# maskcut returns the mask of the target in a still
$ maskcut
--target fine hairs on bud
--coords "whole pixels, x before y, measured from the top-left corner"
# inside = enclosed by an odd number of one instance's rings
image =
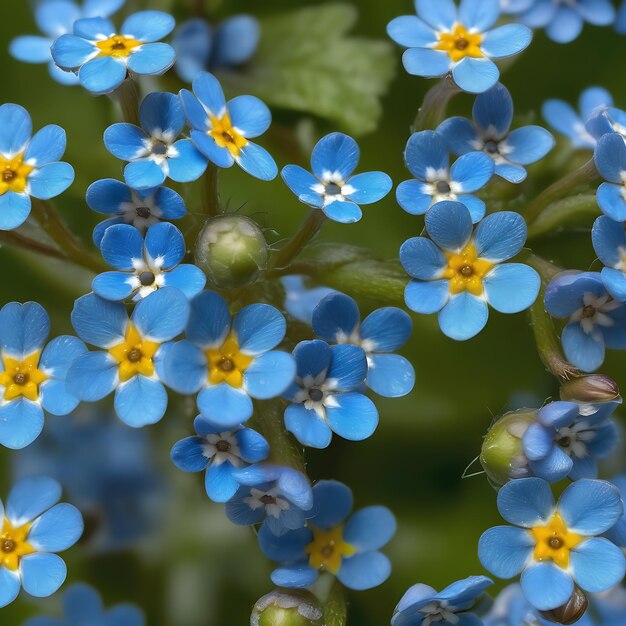
[[[580,377],[564,382],[561,387],[560,396],[562,400],[571,401],[582,403],[596,403],[616,401],[620,399],[620,394],[618,385],[613,379],[605,375],[599,375],[595,374]]]
[[[322,626],[322,621],[323,614],[315,597],[309,592],[274,590],[257,601],[251,615],[250,626]]]

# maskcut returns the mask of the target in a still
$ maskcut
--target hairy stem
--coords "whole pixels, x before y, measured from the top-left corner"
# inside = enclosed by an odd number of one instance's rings
[[[327,218],[321,210],[312,207],[308,215],[287,243],[281,249],[278,253],[273,264],[275,269],[282,269],[288,267],[291,263],[302,251],[321,229]]]
[[[139,126],[139,91],[138,86],[132,78],[129,77],[113,92],[112,97],[120,106],[122,117],[125,122]]]
[[[416,132],[429,129],[434,129],[445,119],[447,107],[450,100],[461,91],[455,83],[451,75],[449,74],[444,77],[428,91],[415,119],[413,126],[413,131]]]
[[[345,594],[341,584],[336,579],[332,578],[332,586],[323,605],[324,609],[324,624],[327,626],[345,626],[347,622],[347,610]]]
[[[219,174],[219,168],[210,161],[202,179],[202,210],[204,215],[211,217],[218,215],[220,212]]]

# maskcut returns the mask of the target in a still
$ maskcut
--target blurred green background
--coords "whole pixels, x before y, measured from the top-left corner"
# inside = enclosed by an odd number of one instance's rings
[[[538,359],[526,315],[504,316],[492,312],[488,327],[478,338],[462,344],[443,337],[434,317],[416,317],[413,335],[404,352],[415,365],[417,380],[413,393],[401,400],[376,400],[381,417],[379,429],[369,441],[351,444],[335,438],[330,450],[306,452],[311,479],[335,478],[352,486],[357,507],[378,503],[388,505],[398,517],[399,531],[387,550],[394,567],[390,581],[368,593],[349,592],[349,625],[376,626],[388,623],[395,604],[409,585],[420,581],[439,588],[459,578],[483,572],[476,556],[477,539],[486,528],[499,522],[493,490],[483,476],[462,480],[463,471],[479,453],[482,438],[492,420],[504,410],[532,402],[537,406],[558,391]],[[159,425],[149,429],[157,463],[170,487],[169,496],[158,513],[160,530],[136,548],[111,554],[94,554],[86,541],[68,552],[69,582],[85,581],[99,588],[107,604],[127,600],[138,604],[146,611],[149,626],[244,626],[256,599],[271,589],[269,564],[260,554],[252,531],[228,524],[221,507],[207,500],[200,475],[182,475],[168,460],[170,446],[191,432],[193,405],[178,402]],[[89,245],[91,230],[99,218],[84,203],[84,190],[95,179],[121,176],[121,165],[103,148],[102,133],[115,117],[107,97],[94,98],[82,89],[62,87],[50,80],[45,67],[24,65],[8,57],[7,45],[15,35],[36,32],[27,1],[13,3],[0,22],[0,102],[18,102],[30,111],[36,128],[54,122],[68,130],[66,158],[76,169],[76,183],[55,202],[67,220]],[[540,103],[552,96],[574,102],[585,87],[598,84],[611,90],[618,105],[626,105],[626,83],[622,80],[624,40],[608,28],[586,27],[582,36],[571,45],[559,46],[538,33],[529,51],[508,68],[502,79],[512,92],[518,114],[525,120],[539,119]],[[1,248],[0,302],[38,300],[52,313],[54,334],[70,332],[69,317],[73,298],[88,290],[90,277],[70,267]],[[405,74],[400,64],[401,50],[393,48],[397,75],[383,101],[384,112],[375,131],[361,138],[361,170],[383,169],[397,182],[410,178],[401,158],[412,120],[430,82]],[[222,200],[277,232],[274,242],[287,237],[307,212],[279,179],[269,183],[258,182],[235,168],[222,175]],[[391,193],[383,202],[365,208],[362,222],[348,226],[328,223],[319,240],[368,246],[381,258],[395,257],[402,241],[421,232],[422,221],[401,211]],[[534,249],[560,265],[579,269],[598,268],[589,238],[591,218],[533,243]],[[352,1],[360,13],[355,34],[383,40],[389,19],[413,11],[410,0]],[[229,0],[215,11],[216,19],[243,11],[262,17],[317,3],[285,0],[257,3],[244,0]],[[22,594],[17,602],[0,612],[0,623],[14,626],[30,615],[55,612],[59,597],[37,603]],[[274,111],[275,127],[291,127],[302,118],[313,118],[316,135],[343,128],[327,121],[278,109]],[[522,206],[553,173],[542,174],[541,165],[531,169],[529,183],[511,190]],[[626,383],[623,354],[609,353],[603,371]],[[292,160],[272,133],[260,142],[271,150],[280,166]],[[11,451],[1,450],[3,495],[11,483]],[[455,99],[451,111],[469,116],[473,99],[465,94]],[[127,2],[127,9],[168,7],[168,0]],[[178,16],[185,16],[185,4],[179,0],[174,8]],[[173,76],[167,79],[170,91],[181,87]],[[579,157],[567,156],[562,161],[568,169]],[[191,193],[189,211],[198,210]],[[619,462],[607,472],[623,470]],[[376,303],[363,303],[364,313]]]

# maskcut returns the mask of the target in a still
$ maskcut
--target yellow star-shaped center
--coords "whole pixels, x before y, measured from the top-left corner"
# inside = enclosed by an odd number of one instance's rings
[[[253,357],[246,355],[239,351],[239,347],[237,339],[233,333],[230,333],[220,348],[207,349],[206,354],[209,366],[209,382],[212,384],[218,384],[222,382],[227,382],[231,387],[240,388],[243,384],[243,374],[253,361]]]
[[[119,377],[121,382],[126,382],[138,374],[148,377],[151,377],[154,373],[154,368],[153,357],[161,344],[144,339],[133,324],[128,324],[125,334],[124,341],[109,349],[109,353],[119,364]]]
[[[121,35],[114,35],[107,39],[95,42],[96,47],[100,50],[97,56],[101,57],[108,56],[116,58],[123,58],[127,57],[138,47],[142,45],[142,42],[127,36]]]
[[[466,291],[476,296],[482,295],[483,291],[483,279],[488,272],[493,268],[494,264],[486,259],[478,258],[475,246],[471,241],[460,253],[445,253],[448,263],[440,278],[445,278],[450,280],[449,290],[453,295]]]
[[[305,547],[305,551],[309,556],[309,560],[310,566],[316,569],[323,569],[336,575],[341,566],[343,558],[353,556],[356,552],[356,548],[344,541],[343,534],[343,526],[338,526],[328,531],[313,527],[313,541]]]
[[[4,371],[0,372],[0,386],[4,386],[4,401],[10,401],[22,396],[31,401],[37,401],[39,398],[39,385],[49,378],[48,376],[38,368],[40,352],[36,351],[22,360],[15,359],[6,355],[2,356]]]
[[[484,37],[479,33],[473,33],[469,31],[461,24],[456,24],[450,32],[443,32],[438,34],[439,40],[435,45],[434,49],[443,51],[447,53],[453,62],[460,62],[464,57],[481,58],[485,56],[480,48],[482,42]]]
[[[248,141],[232,124],[229,114],[227,112],[220,118],[210,114],[211,128],[208,133],[215,141],[218,146],[223,148],[227,148],[231,155],[235,158],[239,156],[241,149],[247,145]]]
[[[11,191],[18,193],[23,193],[26,187],[28,176],[35,167],[26,163],[23,158],[23,152],[10,158],[7,158],[0,155],[0,195],[4,195],[6,192]]]
[[[533,556],[535,560],[540,561],[552,560],[558,566],[564,569],[568,568],[570,560],[570,551],[586,538],[569,530],[564,521],[557,512],[545,526],[539,526],[531,528],[530,532],[536,543]]]
[[[16,528],[5,516],[0,534],[0,564],[10,570],[15,572],[18,568],[20,558],[37,551],[26,541],[30,530],[31,524],[25,524]]]

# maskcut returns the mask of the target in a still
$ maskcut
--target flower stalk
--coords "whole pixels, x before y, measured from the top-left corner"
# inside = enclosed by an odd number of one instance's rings
[[[296,257],[303,251],[306,246],[317,234],[321,229],[327,219],[324,213],[320,209],[312,208],[305,219],[284,247],[280,250],[275,259],[274,268],[281,269],[287,268]]]
[[[451,99],[462,90],[456,85],[450,73],[444,77],[428,91],[415,119],[413,126],[413,132],[418,132],[424,130],[434,129],[445,119],[447,107]]]
[[[119,105],[123,121],[140,127],[139,114],[139,89],[137,84],[133,79],[129,77],[113,92],[112,97]]]

